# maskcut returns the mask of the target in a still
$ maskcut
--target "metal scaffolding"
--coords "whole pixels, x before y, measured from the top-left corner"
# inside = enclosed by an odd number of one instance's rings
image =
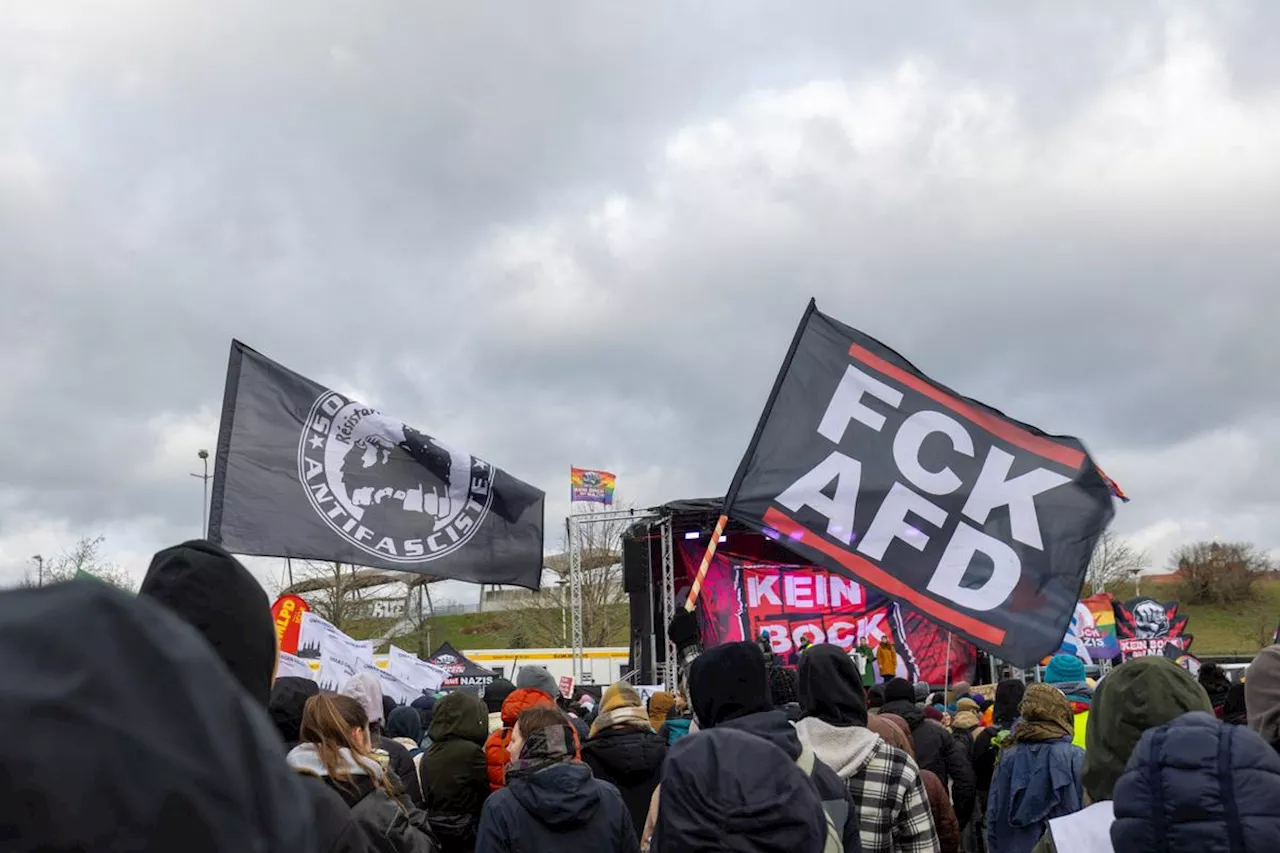
[[[667,628],[675,613],[674,568],[673,524],[671,515],[667,515],[660,526],[661,534],[663,617],[661,629],[666,651],[663,683],[668,691],[676,691],[678,679],[678,650],[667,634]],[[654,645],[656,655],[656,641]],[[655,674],[658,668],[654,667]]]
[[[569,554],[571,627],[572,639],[572,669],[575,683],[582,682],[584,654],[584,634],[582,588],[582,527],[586,525],[624,521],[638,521],[660,518],[661,514],[651,510],[622,510],[618,511],[592,512],[571,515],[566,518],[566,536]],[[664,529],[664,586],[672,573],[670,537],[670,519],[668,515]],[[673,600],[674,591],[667,585],[664,601]]]

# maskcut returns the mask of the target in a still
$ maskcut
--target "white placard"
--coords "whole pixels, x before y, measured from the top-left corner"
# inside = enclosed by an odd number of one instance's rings
[[[298,649],[298,657],[316,659],[322,656],[323,644],[326,638],[336,639],[345,644],[358,662],[373,663],[373,644],[371,640],[357,640],[346,634],[323,618],[311,612],[304,612],[302,618],[299,632]]]
[[[666,687],[662,684],[656,684],[654,685],[636,685],[635,689],[646,706],[650,697],[655,693],[664,691]]]
[[[383,695],[390,698],[398,705],[407,705],[417,697],[421,692],[393,674],[371,664],[362,664],[362,671],[377,676]]]
[[[322,690],[338,693],[359,670],[362,664],[354,655],[347,644],[334,637],[326,637],[321,644],[320,667],[316,680]]]
[[[431,692],[437,691],[449,675],[443,668],[422,660],[411,653],[390,645],[389,669],[390,673],[414,688],[417,695],[424,691]]]
[[[315,674],[305,660],[286,652],[280,652],[276,674],[276,678],[291,677],[296,677],[314,680]]]

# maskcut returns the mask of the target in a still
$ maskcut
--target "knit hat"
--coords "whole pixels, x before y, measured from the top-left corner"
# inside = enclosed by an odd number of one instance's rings
[[[927,682],[922,681],[914,682],[914,701],[919,702],[925,702],[929,695],[929,686]]]
[[[916,691],[914,686],[906,680],[901,678],[894,678],[885,685],[884,691],[885,703],[897,701],[915,702]]]
[[[519,689],[524,688],[538,690],[544,693],[553,699],[559,696],[559,689],[556,680],[545,667],[536,665],[528,665],[520,668],[517,677],[515,686]]]
[[[924,709],[923,714],[926,719],[933,720],[937,722],[942,722],[944,716],[942,710],[935,706],[929,706]]]
[[[700,728],[709,729],[719,724],[747,715],[771,710],[764,655],[756,644],[747,642],[733,642],[714,647],[702,653],[690,665],[688,676],[689,698]]]
[[[770,666],[768,670],[768,677],[771,700],[776,709],[798,701],[798,689],[796,672],[788,668],[780,666]]]
[[[1050,661],[1044,672],[1044,682],[1048,684],[1080,683],[1085,681],[1086,673],[1084,664],[1077,656],[1065,654],[1056,654]]]
[[[496,678],[483,689],[483,699],[489,713],[499,713],[506,698],[515,690],[515,686],[509,680],[502,678]]]
[[[962,713],[966,711],[977,713],[980,709],[978,702],[967,696],[960,699],[956,704],[957,713]]]

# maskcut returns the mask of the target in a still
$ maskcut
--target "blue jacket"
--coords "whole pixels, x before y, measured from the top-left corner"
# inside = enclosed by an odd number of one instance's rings
[[[1169,850],[1194,850],[1200,853],[1249,853],[1280,850],[1280,756],[1249,728],[1222,724],[1208,713],[1187,713],[1168,725],[1145,731],[1114,791],[1115,820],[1110,831],[1114,849],[1126,853],[1162,853]]]
[[[1056,740],[1013,744],[1001,754],[989,794],[987,813],[988,837],[990,853],[1029,853],[1044,833],[1050,819],[1076,812],[1083,807],[1083,789],[1081,779],[1085,752],[1071,743],[1070,738],[1064,737]]]
[[[594,853],[637,853],[640,845],[631,817],[617,788],[608,783],[595,779],[587,765],[574,762],[554,766],[529,776],[511,780],[506,787],[492,794],[485,803],[477,833],[476,853],[541,853],[545,851],[580,851]]]

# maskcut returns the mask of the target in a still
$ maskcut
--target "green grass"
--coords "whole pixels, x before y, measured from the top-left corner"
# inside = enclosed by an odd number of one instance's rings
[[[1180,604],[1179,615],[1189,617],[1187,631],[1195,637],[1190,651],[1199,657],[1216,656],[1253,655],[1264,645],[1269,643],[1280,616],[1280,580],[1266,579],[1255,582],[1253,600],[1224,606],[1204,604],[1198,605]],[[1148,582],[1143,585],[1142,594],[1161,601],[1175,600],[1178,596],[1177,585],[1158,585]],[[1121,601],[1134,597],[1132,585],[1121,585],[1109,590]]]
[[[429,618],[424,631],[395,638],[394,642],[399,647],[422,654],[429,654],[446,641],[459,650],[471,649],[475,650],[513,648],[520,640],[520,611],[499,611],[490,613],[471,613],[444,615]],[[627,605],[613,605],[610,623],[615,627],[607,645],[624,646],[629,642]],[[378,652],[387,652],[385,644]],[[534,645],[526,641],[525,646]]]

